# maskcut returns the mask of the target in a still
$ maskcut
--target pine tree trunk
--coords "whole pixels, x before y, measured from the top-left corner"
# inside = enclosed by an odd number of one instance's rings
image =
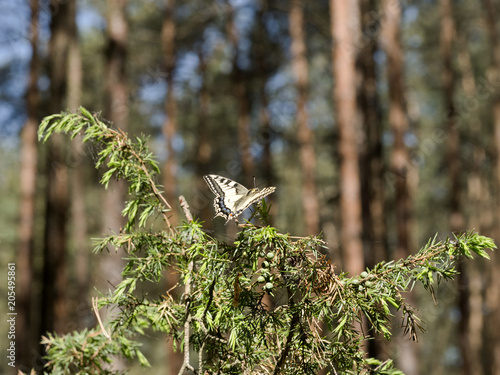
[[[165,7],[165,14],[162,27],[162,42],[166,76],[167,92],[165,102],[165,120],[163,124],[163,133],[167,147],[167,158],[163,169],[164,177],[163,182],[166,200],[172,207],[176,207],[177,194],[176,193],[177,179],[176,177],[177,169],[175,153],[173,146],[173,141],[177,131],[177,106],[174,94],[174,86],[173,75],[176,63],[175,48],[175,38],[176,28],[174,18],[174,14],[175,0],[166,0]],[[175,224],[175,217],[172,223]]]
[[[500,299],[498,291],[500,290],[500,257],[495,256],[492,261],[494,262],[489,277],[488,287],[486,294],[487,308],[489,312],[488,316],[485,349],[486,347],[486,364],[485,373],[497,375],[500,374]],[[496,157],[495,164],[495,191],[497,194],[494,221],[494,237],[497,243],[500,241],[500,200],[497,193],[500,189],[500,93],[498,89],[494,92],[493,103],[493,120],[494,132],[493,136],[495,153]],[[485,9],[492,53],[492,65],[490,68],[491,75],[487,78],[497,84],[500,80],[500,44],[498,40],[497,22],[498,22],[496,9],[494,3],[490,0],[485,0]]]
[[[37,45],[38,41],[39,24],[38,20],[40,8],[38,0],[30,0],[31,11],[30,34],[30,42],[32,49],[32,56],[30,64],[29,80],[26,98],[27,108],[27,120],[21,132],[20,171],[19,181],[20,193],[20,203],[19,236],[17,254],[17,309],[18,315],[16,329],[16,346],[24,349],[17,352],[18,368],[27,371],[31,366],[32,351],[38,348],[34,334],[36,331],[32,325],[31,315],[32,307],[32,286],[34,282],[33,258],[34,254],[34,237],[37,167],[38,152],[37,131],[39,120],[39,107],[40,97],[38,88],[39,68],[40,64]]]
[[[253,51],[252,55],[255,56],[255,61],[257,68],[256,76],[258,97],[260,98],[260,110],[259,114],[260,126],[260,131],[258,139],[263,149],[261,167],[264,180],[268,186],[274,186],[274,174],[272,162],[271,144],[273,140],[273,130],[271,126],[271,117],[269,107],[269,98],[266,89],[266,85],[269,80],[271,68],[270,66],[273,62],[269,59],[268,54],[269,42],[265,20],[266,14],[270,5],[268,0],[260,0],[256,17],[255,41],[252,45]],[[274,193],[266,198],[272,204],[270,214],[274,217],[277,211],[277,204]]]
[[[461,210],[460,191],[460,178],[461,166],[459,150],[460,142],[456,111],[454,99],[455,85],[455,75],[452,62],[456,33],[451,0],[440,0],[441,21],[440,42],[441,55],[443,64],[442,79],[443,98],[445,113],[445,129],[447,136],[446,165],[448,170],[451,188],[450,195],[450,230],[455,233],[464,229],[464,218]],[[461,352],[463,361],[461,370],[462,374],[471,374],[469,339],[469,283],[465,265],[461,263],[458,267],[459,272],[458,281],[460,295],[458,304],[461,312],[461,319],[459,323],[459,336]]]
[[[340,160],[340,218],[341,222],[340,243],[342,258],[342,270],[352,275],[358,274],[364,270],[365,264],[362,237],[362,217],[360,164],[359,144],[358,144],[360,129],[357,96],[357,84],[356,57],[360,26],[359,1],[330,0],[331,35],[334,42],[333,55],[333,75],[335,83],[333,93],[339,137],[338,149]],[[366,332],[366,322],[360,322],[356,328],[359,333]]]
[[[290,2],[289,25],[289,31],[291,38],[291,51],[292,59],[291,63],[294,76],[297,93],[297,114],[298,140],[300,151],[300,158],[302,173],[302,203],[304,215],[305,227],[305,231],[307,235],[319,234],[319,205],[316,190],[316,157],[314,149],[314,138],[313,133],[308,124],[307,104],[309,79],[308,78],[308,66],[306,54],[306,42],[304,32],[304,13],[302,0],[293,0]]]
[[[87,298],[90,284],[90,269],[89,265],[90,245],[88,238],[87,219],[85,204],[85,148],[82,142],[84,137],[79,133],[71,143],[72,153],[72,160],[70,180],[71,184],[71,216],[72,236],[75,249],[75,267],[76,290],[73,296],[75,300],[72,307],[72,313],[77,314],[80,328],[86,328],[85,322],[90,322],[93,318]],[[76,23],[76,3],[72,8],[69,20],[70,26],[70,43],[68,61],[68,108],[72,111],[76,111],[81,105],[82,84],[83,76],[81,56]]]
[[[56,135],[47,146],[47,169],[46,224],[44,238],[43,286],[42,290],[41,333],[51,332],[66,333],[67,329],[68,308],[66,299],[68,282],[66,266],[67,260],[67,231],[68,187],[68,169],[65,164],[64,147],[65,142],[62,135]],[[68,62],[69,38],[68,19],[75,2],[70,1],[60,4],[50,3],[51,18],[51,35],[49,43],[49,67],[50,89],[49,109],[51,113],[58,113],[66,107],[67,66]]]
[[[468,290],[469,294],[467,302],[468,318],[467,324],[468,330],[466,340],[469,362],[470,375],[484,375],[482,356],[484,321],[483,311],[485,302],[483,296],[485,285],[480,269],[481,265],[476,262],[467,262],[462,265],[466,270],[465,274],[469,276]],[[473,145],[473,156],[467,166],[468,181],[467,190],[467,200],[470,214],[468,216],[467,228],[475,228],[481,233],[487,233],[488,227],[485,223],[483,212],[487,212],[490,200],[485,192],[485,183],[481,165],[484,158],[484,149],[481,145],[482,132],[486,130],[481,129],[481,122],[476,113],[471,113],[466,125],[470,128],[470,135]],[[458,61],[460,65],[462,89],[465,95],[470,98],[477,97],[476,84],[470,54],[466,41],[465,35],[461,34],[458,37]],[[485,267],[491,267],[491,262],[486,262]]]
[[[341,246],[343,254],[343,264],[344,270],[352,274],[361,272],[364,268],[364,259],[361,235],[362,227],[359,159],[358,140],[359,126],[358,122],[355,56],[357,41],[359,34],[359,5],[357,1],[330,0],[330,6],[332,30],[332,37],[334,41],[333,60],[333,75],[335,80],[334,97],[339,133],[340,181]]]
[[[398,0],[384,0],[382,4],[382,13],[386,15],[382,30],[382,43],[387,56],[387,72],[389,92],[389,123],[394,137],[394,141],[391,159],[391,170],[394,181],[397,234],[397,244],[395,256],[396,260],[410,255],[411,212],[411,201],[409,187],[409,174],[416,172],[411,170],[408,151],[403,139],[409,127],[405,100],[403,54],[400,38],[401,9]],[[418,374],[418,359],[415,345],[408,344],[401,347],[398,363],[399,368],[408,375]]]
[[[272,186],[274,182],[274,175],[272,163],[272,156],[271,149],[272,135],[271,120],[269,110],[269,101],[265,90],[265,86],[267,81],[265,77],[261,77],[259,85],[259,89],[261,101],[260,117],[261,129],[261,136],[263,148],[262,165],[263,177],[268,186]],[[276,213],[275,204],[274,202],[271,214]],[[275,201],[273,196],[268,196],[267,200]]]
[[[126,16],[126,0],[107,0],[107,39],[105,85],[106,99],[104,113],[104,117],[110,120],[113,126],[125,132],[128,126],[129,106],[126,78],[127,43],[128,35],[128,26]],[[126,190],[124,184],[120,181],[112,179],[105,193],[103,209],[103,231],[107,233],[119,231],[124,222],[121,212],[124,206],[124,202]],[[110,265],[112,270],[111,274],[115,274],[115,281],[121,279],[120,273],[121,271],[120,262],[114,266]]]
[[[359,63],[362,77],[360,97],[360,107],[363,114],[363,126],[366,137],[366,144],[363,148],[361,161],[362,169],[363,227],[365,251],[368,265],[372,267],[377,263],[387,259],[387,242],[385,216],[384,168],[382,138],[383,131],[378,101],[376,71],[376,66],[374,55],[378,49],[377,39],[381,25],[378,16],[380,11],[377,6],[378,2],[371,0],[361,0],[363,40],[361,44],[363,48],[360,52]]]
[[[456,32],[453,17],[451,0],[440,0],[441,16],[440,48],[443,63],[442,80],[443,95],[445,114],[445,129],[447,136],[447,145],[446,162],[450,179],[451,186],[450,197],[450,228],[454,233],[464,229],[464,218],[461,210],[460,193],[460,173],[461,167],[460,163],[459,146],[460,144],[456,110],[454,101],[455,81],[455,75],[452,64],[452,53],[454,49],[454,41]]]
[[[199,69],[198,73],[201,81],[200,89],[198,93],[197,139],[196,174],[198,178],[196,182],[197,190],[192,203],[192,208],[196,210],[200,219],[211,224],[214,214],[212,203],[214,198],[201,176],[214,172],[209,169],[209,165],[212,154],[212,147],[210,143],[209,128],[207,125],[209,121],[209,116],[210,96],[207,89],[207,75],[206,71],[207,65],[202,51],[200,49],[198,52],[199,65]]]
[[[250,133],[250,101],[247,87],[248,83],[244,72],[240,67],[238,62],[239,56],[239,37],[237,29],[234,23],[234,10],[230,2],[227,2],[227,33],[233,49],[232,74],[233,87],[238,109],[237,119],[238,129],[238,147],[240,154],[242,173],[242,182],[248,186],[252,186],[255,173],[254,162],[250,151],[252,144]]]
[[[383,46],[387,56],[387,71],[389,90],[389,123],[394,137],[394,141],[391,159],[391,167],[395,188],[396,221],[398,242],[395,257],[399,259],[409,255],[410,247],[411,204],[408,182],[409,173],[413,172],[409,160],[408,150],[404,142],[404,137],[409,127],[406,110],[403,65],[403,54],[400,39],[400,30],[401,10],[394,0],[385,0],[383,4],[384,12],[387,16],[383,25],[382,34]]]
[[[107,31],[107,42],[105,76],[105,90],[104,117],[110,121],[114,127],[126,132],[128,127],[129,109],[128,93],[126,79],[127,44],[128,36],[128,22],[126,16],[127,0],[107,0],[106,5]],[[125,221],[121,214],[124,207],[126,188],[125,182],[111,179],[107,189],[104,194],[102,225],[103,234],[107,235],[119,232]],[[98,289],[108,289],[110,285],[117,285],[122,280],[121,273],[124,266],[123,254],[119,251],[99,254],[99,262]],[[124,370],[127,366],[122,358],[114,358],[112,370]],[[101,318],[105,318],[109,311],[101,311]]]
[[[176,207],[177,194],[176,193],[177,180],[176,175],[177,168],[173,142],[177,129],[177,106],[174,94],[174,83],[173,76],[176,64],[175,45],[175,41],[176,27],[174,18],[175,4],[175,0],[166,0],[161,34],[164,60],[166,75],[167,93],[164,106],[165,110],[165,119],[163,125],[163,133],[167,147],[167,158],[163,169],[164,177],[163,182],[166,200],[172,207]],[[172,338],[166,342],[166,360],[167,370],[166,375],[173,375],[178,374],[179,370],[182,366],[183,358],[181,351],[175,351]],[[166,272],[165,281],[165,289],[175,296],[179,291],[174,288],[179,280],[176,270],[171,266]],[[177,221],[174,216],[173,225]]]
[[[261,103],[260,115],[261,131],[261,140],[263,148],[262,165],[263,177],[267,185],[269,186],[273,185],[274,177],[272,162],[271,145],[273,134],[271,126],[271,119],[269,111],[269,102],[265,88],[268,77],[264,75],[260,77],[259,88]],[[274,197],[272,195],[267,197],[267,200],[274,201]],[[273,205],[272,214],[277,211]]]
[[[378,48],[378,37],[381,25],[378,16],[380,12],[377,0],[361,0],[362,39],[359,60],[359,65],[361,77],[360,94],[360,107],[363,117],[363,128],[366,135],[365,142],[361,152],[361,182],[363,223],[363,242],[367,266],[371,268],[377,263],[388,259],[385,217],[384,165],[383,156],[382,135],[383,131],[377,91],[376,65],[374,56]],[[389,346],[385,339],[368,340],[369,356],[383,360],[389,359]],[[374,332],[370,333],[379,338]]]

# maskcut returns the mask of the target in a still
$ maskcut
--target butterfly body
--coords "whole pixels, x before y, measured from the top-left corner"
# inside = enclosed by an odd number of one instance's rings
[[[220,216],[226,219],[226,223],[238,216],[251,205],[259,201],[264,197],[275,191],[275,187],[269,187],[262,189],[255,188],[251,189],[248,189],[242,185],[230,179],[216,175],[205,175],[204,178],[211,190],[215,194],[214,205],[216,214],[215,217]]]

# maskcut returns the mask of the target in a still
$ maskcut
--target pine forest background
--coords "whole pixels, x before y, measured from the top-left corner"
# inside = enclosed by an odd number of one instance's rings
[[[278,187],[269,198],[276,228],[300,236],[322,233],[338,271],[357,273],[381,260],[397,259],[416,252],[430,237],[474,229],[500,243],[500,2],[496,0],[395,1],[391,0],[212,0],[95,0],[1,1],[0,6],[0,191],[3,202],[0,211],[0,257],[5,276],[8,262],[16,262],[17,360],[23,370],[44,365],[39,339],[47,330],[63,333],[96,325],[89,299],[119,283],[123,254],[92,254],[92,238],[119,231],[126,189],[119,183],[112,183],[105,192],[98,184],[100,172],[92,167],[99,149],[56,135],[47,145],[37,143],[36,128],[44,116],[85,106],[132,136],[145,133],[162,166],[162,183],[167,201],[178,207],[177,197],[184,194],[193,212],[216,237],[230,239],[237,229],[213,218],[212,195],[201,176],[216,173],[247,185]],[[396,333],[391,343],[368,343],[366,348],[380,358],[396,358],[397,366],[408,374],[500,374],[500,261],[497,253],[492,260],[462,263],[460,281],[440,287],[437,306],[417,288],[410,297],[419,308],[427,332],[420,335],[417,344]],[[169,342],[152,332],[143,347],[157,374],[177,374],[180,363]],[[1,373],[10,373],[6,363],[7,321],[0,319]],[[175,280],[175,275],[166,275],[166,283],[150,293],[163,293]],[[118,362],[113,365],[130,369],[131,374],[145,373],[137,365]],[[171,220],[179,224],[184,216],[177,207]],[[2,297],[7,295],[7,281],[0,283]],[[7,302],[0,304],[1,316],[6,317]]]

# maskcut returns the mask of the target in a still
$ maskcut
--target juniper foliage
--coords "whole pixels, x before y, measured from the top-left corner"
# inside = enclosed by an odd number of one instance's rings
[[[96,166],[105,168],[101,182],[106,187],[113,177],[128,181],[129,199],[123,212],[128,221],[122,232],[99,240],[94,248],[97,253],[109,248],[122,249],[128,262],[122,272],[123,280],[111,293],[98,297],[95,308],[114,307],[117,312],[112,319],[92,329],[61,336],[52,333],[42,339],[47,351],[46,374],[119,374],[107,366],[115,355],[136,359],[144,366],[151,366],[140,350],[140,338],[149,329],[159,331],[173,340],[184,355],[184,364],[178,373],[215,374],[316,374],[323,369],[332,374],[402,374],[390,360],[382,362],[365,356],[361,344],[375,332],[390,340],[392,334],[391,321],[396,312],[402,315],[404,332],[411,339],[416,339],[421,323],[414,307],[408,304],[405,295],[418,281],[435,297],[435,291],[441,280],[451,280],[457,275],[456,264],[464,258],[472,259],[474,254],[488,259],[486,250],[497,248],[492,240],[473,232],[463,233],[444,240],[432,239],[416,254],[403,259],[380,263],[358,275],[351,276],[337,271],[334,264],[324,255],[325,244],[320,237],[296,238],[266,224],[269,220],[268,208],[264,200],[254,215],[265,225],[259,227],[250,223],[241,226],[235,242],[226,243],[208,235],[200,221],[192,220],[186,207],[187,220],[180,227],[173,227],[169,221],[171,206],[162,196],[161,187],[154,181],[160,170],[144,138],[129,139],[127,135],[108,126],[99,117],[82,108],[78,113],[63,113],[44,118],[39,130],[39,139],[45,141],[54,133],[84,134],[84,141],[99,144],[101,148]],[[181,276],[177,288],[183,292],[175,295],[166,291],[160,295],[146,295],[138,291],[138,285],[162,282],[167,271],[173,269]],[[369,333],[360,333],[358,327],[363,319],[370,328]],[[159,220],[163,230],[155,230]]]

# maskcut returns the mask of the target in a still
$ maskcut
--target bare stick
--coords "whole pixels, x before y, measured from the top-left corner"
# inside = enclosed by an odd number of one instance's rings
[[[191,285],[192,277],[194,266],[194,262],[195,261],[191,260],[188,266],[188,272],[190,276],[188,278],[185,285],[185,289],[186,313],[186,319],[184,325],[184,360],[181,368],[178,374],[181,375],[185,372],[186,368],[194,372],[194,368],[190,364],[190,358],[189,354],[190,348],[190,326],[191,318],[189,310],[190,310],[190,301]]]
[[[193,220],[193,218],[189,208],[189,206],[186,200],[182,194],[179,198],[180,205],[183,210],[187,220],[190,222],[194,221]]]
[[[97,319],[103,333],[109,340],[110,342],[111,340],[111,338],[109,334],[106,330],[102,322],[99,312],[97,304],[98,302],[98,298],[94,297],[92,297],[92,307]]]

